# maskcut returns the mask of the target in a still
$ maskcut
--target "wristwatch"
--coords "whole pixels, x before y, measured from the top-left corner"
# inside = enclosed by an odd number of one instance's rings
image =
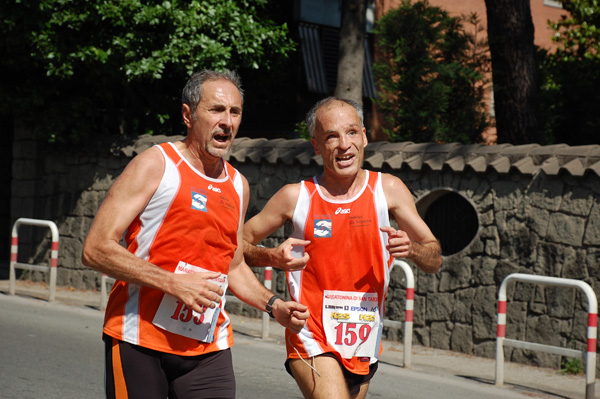
[[[273,295],[269,300],[266,306],[266,311],[272,319],[274,316],[272,312],[272,306],[274,302],[278,299],[282,299],[277,296],[278,295]]]

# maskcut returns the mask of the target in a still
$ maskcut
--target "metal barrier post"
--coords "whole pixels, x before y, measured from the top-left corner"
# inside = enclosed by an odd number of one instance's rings
[[[393,265],[394,266],[400,266],[404,271],[406,278],[406,303],[404,329],[404,357],[403,362],[405,368],[410,368],[412,355],[412,340],[413,324],[414,302],[414,274],[409,264],[401,260],[395,259]],[[401,322],[386,319],[384,322],[384,326],[391,326],[399,329],[403,326]]]
[[[105,310],[107,305],[108,295],[107,284],[114,284],[115,280],[114,278],[110,277],[109,278],[106,274],[102,273],[101,280],[101,291],[100,310]]]
[[[596,350],[597,342],[597,319],[598,305],[596,296],[592,288],[585,282],[579,280],[515,273],[507,276],[502,283],[499,290],[498,301],[497,339],[496,344],[496,385],[503,385],[504,379],[503,367],[504,363],[503,347],[507,346],[524,349],[541,351],[558,355],[583,359],[586,363],[586,399],[591,399],[595,397]],[[512,280],[539,284],[579,288],[586,294],[588,301],[587,351],[579,351],[566,348],[509,339],[505,338],[506,330],[506,287],[508,282]]]
[[[50,285],[49,302],[55,301],[58,257],[59,237],[58,228],[53,221],[25,218],[18,218],[13,225],[11,240],[11,254],[9,274],[9,291],[10,295],[15,295],[16,277],[15,269],[35,270],[45,272],[50,272]],[[51,253],[51,257],[50,266],[46,266],[20,263],[17,262],[18,250],[18,228],[22,225],[26,225],[46,227],[50,228],[52,236]]]

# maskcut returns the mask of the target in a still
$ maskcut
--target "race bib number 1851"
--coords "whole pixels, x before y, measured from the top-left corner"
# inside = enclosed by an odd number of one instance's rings
[[[169,295],[165,294],[153,320],[153,324],[161,328],[176,334],[204,342],[209,343],[214,342],[214,333],[220,312],[220,305],[214,308],[206,308],[203,313],[196,312],[174,297]],[[180,261],[175,272],[177,274],[203,272],[208,272],[209,270]],[[224,274],[217,278],[208,280],[222,287],[224,293],[227,289],[227,275]],[[222,296],[222,303],[225,301]]]

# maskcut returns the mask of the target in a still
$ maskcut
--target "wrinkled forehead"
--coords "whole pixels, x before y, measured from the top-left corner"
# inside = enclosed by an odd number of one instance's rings
[[[345,102],[337,101],[332,101],[320,107],[316,112],[316,131],[327,131],[336,127],[347,126],[362,127],[361,121],[355,108]]]
[[[216,79],[205,82],[202,87],[203,92],[203,96],[202,100],[211,100],[227,98],[231,101],[236,101],[241,107],[242,101],[242,96],[238,88],[231,82],[227,80],[223,79]]]

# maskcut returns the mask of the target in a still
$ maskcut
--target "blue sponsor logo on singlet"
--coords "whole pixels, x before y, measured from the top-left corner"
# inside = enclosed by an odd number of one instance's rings
[[[327,238],[331,237],[332,223],[331,219],[315,219],[314,222],[314,236],[317,238]]]
[[[202,212],[207,212],[207,196],[204,194],[199,193],[192,191],[192,203],[191,208],[195,210],[204,211]]]

